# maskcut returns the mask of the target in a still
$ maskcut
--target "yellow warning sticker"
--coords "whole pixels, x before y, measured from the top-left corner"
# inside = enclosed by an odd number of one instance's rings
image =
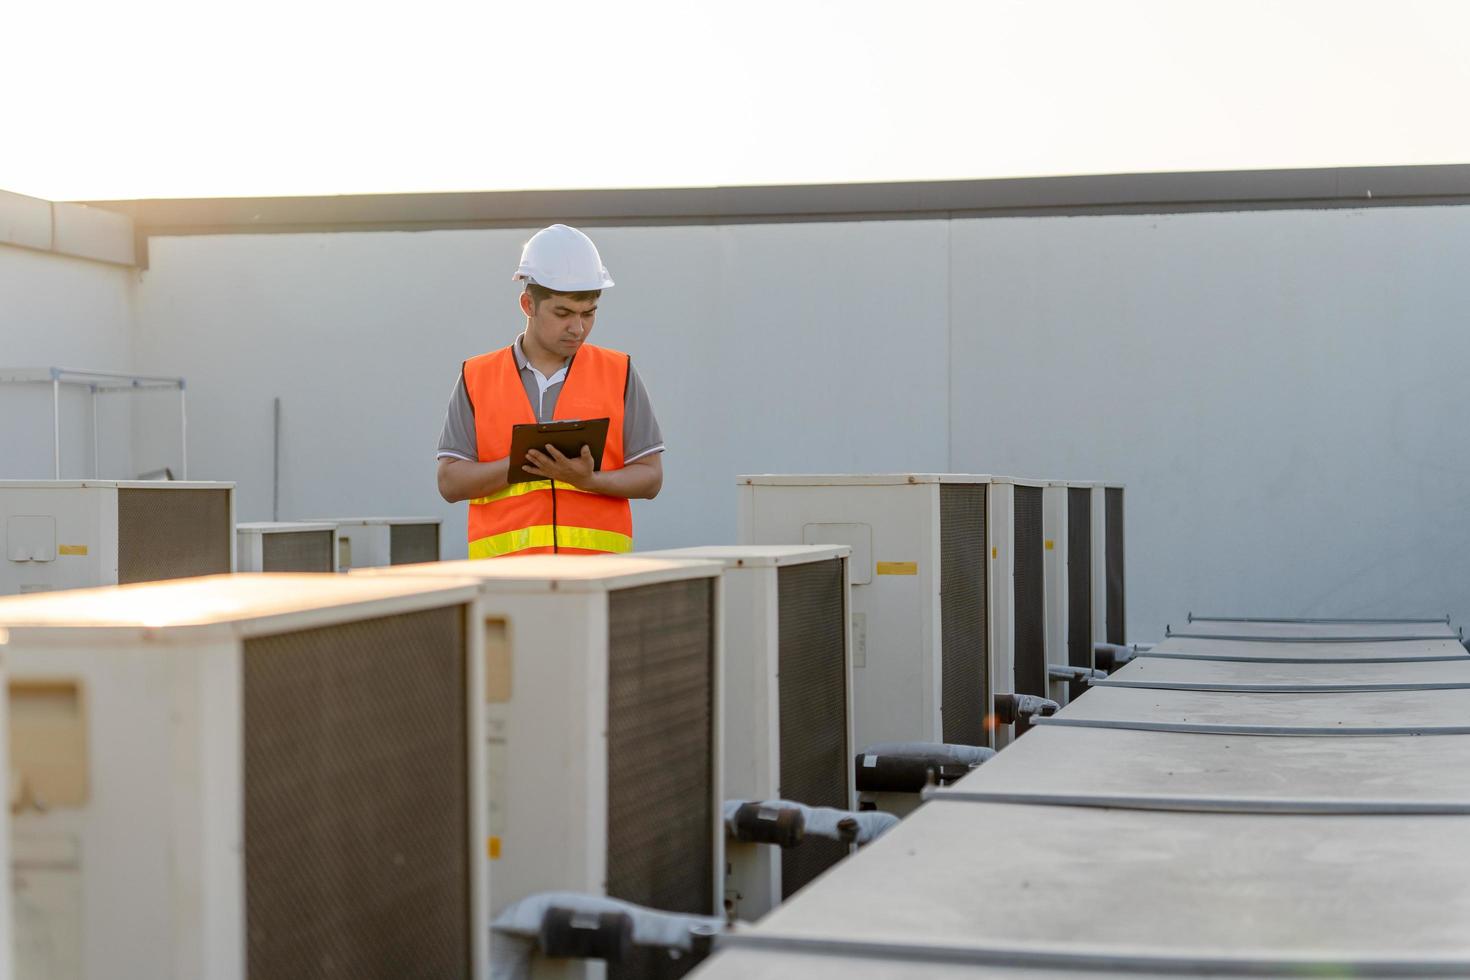
[[[1044,543],[1045,550],[1054,550],[1054,540],[1046,540]]]
[[[998,547],[992,546],[992,559],[998,559]]]
[[[58,548],[58,554],[66,556],[84,556],[88,555],[88,546],[84,545],[60,545]]]
[[[917,562],[876,562],[876,575],[916,575],[918,570]]]
[[[487,839],[487,845],[488,855],[490,860],[496,860],[500,858],[501,854],[501,838],[497,836],[489,836]]]

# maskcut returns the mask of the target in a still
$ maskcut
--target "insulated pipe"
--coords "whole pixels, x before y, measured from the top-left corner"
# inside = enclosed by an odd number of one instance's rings
[[[1054,700],[1023,694],[999,694],[994,697],[996,718],[1000,724],[1016,724],[1021,721],[1030,722],[1039,717],[1050,717],[1060,710],[1060,705]]]
[[[867,747],[856,758],[856,788],[862,792],[887,792],[918,793],[933,782],[948,783],[960,778],[995,754],[994,750],[984,747],[938,743],[906,742],[902,743],[876,743]]]
[[[814,807],[788,800],[770,800],[752,804],[737,800],[724,802],[723,813],[727,830],[732,836],[736,836],[735,823],[741,811],[747,807],[773,811],[784,811],[801,819],[804,837],[818,837],[850,844],[865,844],[875,839],[899,822],[898,817],[880,810],[856,811],[827,807]]]
[[[723,814],[728,835],[738,842],[770,844],[786,849],[797,846],[805,838],[805,814],[800,809],[774,804],[734,800],[724,802]]]
[[[1138,648],[1134,646],[1105,643],[1094,643],[1094,662],[1097,668],[1105,673],[1110,673],[1131,661],[1137,654]]]
[[[1094,681],[1100,680],[1108,676],[1106,671],[1092,668],[1050,664],[1048,668],[1048,677],[1053,680],[1076,682],[1085,687]]]
[[[630,923],[632,945],[662,949],[674,956],[702,956],[707,954],[710,938],[722,931],[725,924],[722,918],[659,911],[602,896],[569,892],[548,892],[531,895],[507,907],[490,925],[495,934],[492,944],[491,980],[529,980],[532,956],[542,947],[543,937],[551,939],[556,949],[569,949],[580,943],[603,952],[620,952],[616,939],[618,916],[625,917]]]

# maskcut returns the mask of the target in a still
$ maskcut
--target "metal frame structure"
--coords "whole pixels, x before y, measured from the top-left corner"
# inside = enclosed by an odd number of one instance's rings
[[[46,368],[0,368],[0,383],[23,384],[50,384],[52,391],[53,419],[53,479],[61,479],[61,447],[60,394],[63,385],[87,387],[90,391],[93,423],[93,479],[100,479],[97,428],[97,395],[144,390],[167,390],[176,389],[179,393],[181,466],[179,479],[188,480],[186,380],[181,377],[151,376],[50,367]]]

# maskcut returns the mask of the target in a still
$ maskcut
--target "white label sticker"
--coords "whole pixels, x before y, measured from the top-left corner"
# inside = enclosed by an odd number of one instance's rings
[[[854,668],[863,668],[866,664],[866,614],[862,612],[853,612],[852,617],[852,662]]]
[[[865,768],[869,768],[876,767],[878,760],[878,756],[874,754],[869,754],[864,756],[863,764]]]

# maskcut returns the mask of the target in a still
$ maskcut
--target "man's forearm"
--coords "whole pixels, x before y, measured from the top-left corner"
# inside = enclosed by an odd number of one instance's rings
[[[452,503],[487,496],[505,488],[508,484],[508,457],[489,462],[481,462],[444,458],[439,461],[438,484],[441,495],[447,501]]]
[[[582,488],[609,496],[631,499],[653,499],[661,489],[662,479],[661,467],[645,464],[641,461],[636,461],[622,468],[608,471],[593,472]]]

